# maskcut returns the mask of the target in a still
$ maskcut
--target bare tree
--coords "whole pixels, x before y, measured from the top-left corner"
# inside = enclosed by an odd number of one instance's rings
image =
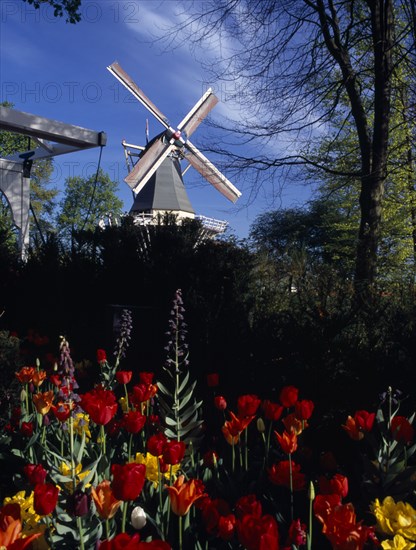
[[[212,50],[221,44],[220,56],[209,65],[215,77],[234,84],[236,98],[244,111],[234,131],[241,139],[249,153],[244,155],[215,147],[217,152],[229,154],[238,169],[257,169],[258,184],[268,170],[274,177],[281,168],[311,164],[329,173],[354,177],[360,181],[360,218],[355,273],[355,290],[361,299],[370,297],[376,283],[377,257],[385,180],[387,176],[393,76],[396,63],[408,62],[412,27],[410,19],[400,15],[400,26],[394,16],[402,8],[393,0],[211,0],[201,3],[185,4],[180,29],[169,35],[172,41],[187,32],[192,45],[204,45]],[[342,125],[352,125],[356,129],[357,172],[342,173],[331,164],[331,149],[326,157],[318,160],[308,153],[311,140],[339,124],[341,112]],[[333,142],[337,141],[337,133],[333,131]],[[255,148],[260,142],[261,150]]]

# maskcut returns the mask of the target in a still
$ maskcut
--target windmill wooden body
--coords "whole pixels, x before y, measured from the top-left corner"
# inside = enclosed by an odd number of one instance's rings
[[[163,113],[156,107],[118,63],[113,63],[108,69],[152,114],[166,129],[149,142],[145,147],[129,144],[123,141],[127,164],[129,171],[125,181],[133,191],[135,198],[131,213],[141,223],[153,223],[165,213],[175,214],[179,218],[201,218],[202,224],[214,234],[222,232],[228,223],[196,215],[188,197],[183,181],[183,174],[180,163],[184,159],[192,166],[211,184],[230,201],[235,202],[241,195],[240,191],[190,142],[189,138],[218,101],[210,88],[180,123],[176,129],[172,127]]]

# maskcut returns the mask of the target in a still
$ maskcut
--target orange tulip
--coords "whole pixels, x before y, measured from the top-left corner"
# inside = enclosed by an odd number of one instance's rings
[[[228,443],[231,444],[238,442],[240,434],[245,430],[250,423],[256,416],[249,416],[242,418],[237,417],[234,413],[230,411],[231,420],[225,422],[222,428],[223,433]]]
[[[342,425],[342,427],[348,434],[352,439],[357,441],[362,439],[364,436],[363,432],[360,429],[355,420],[355,419],[350,416],[348,416],[347,420],[345,425]]]
[[[22,384],[26,384],[31,382],[35,373],[37,372],[35,368],[36,367],[22,367],[19,372],[14,373],[16,377]]]
[[[116,499],[111,488],[110,480],[105,480],[95,487],[97,488],[91,487],[91,494],[93,499],[99,516],[103,519],[109,519],[113,518],[116,513],[122,502],[122,501]]]
[[[222,428],[222,431],[224,436],[226,440],[230,445],[234,445],[238,443],[240,435],[240,431],[236,434],[233,433],[227,425],[230,422],[226,422]]]
[[[287,432],[291,433],[295,433],[296,435],[300,435],[304,428],[306,428],[308,425],[306,421],[299,420],[295,415],[296,414],[289,414],[283,419],[282,420]]]
[[[47,376],[46,371],[42,370],[38,370],[40,371],[37,371],[33,374],[32,381],[35,387],[38,387],[43,383]]]
[[[0,529],[0,548],[13,548],[13,550],[22,550],[30,545],[33,540],[41,536],[40,532],[25,538],[21,538],[22,526],[20,519],[15,519],[11,516],[5,516],[3,519],[2,529]]]
[[[297,447],[297,436],[295,432],[288,433],[285,430],[281,436],[276,430],[275,433],[276,437],[284,453],[290,454],[296,451]]]
[[[38,413],[45,415],[48,413],[51,408],[54,396],[54,392],[52,390],[43,393],[33,394],[32,399]]]
[[[171,508],[174,513],[179,516],[185,516],[188,512],[192,504],[197,500],[208,495],[204,491],[205,488],[201,480],[195,479],[191,479],[185,482],[185,477],[181,474],[172,486],[167,486],[167,491],[168,489],[171,504]]]

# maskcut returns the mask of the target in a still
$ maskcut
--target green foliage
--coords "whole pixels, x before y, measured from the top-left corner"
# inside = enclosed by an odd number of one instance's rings
[[[184,311],[181,291],[177,290],[174,298],[168,334],[169,339],[167,347],[168,356],[164,370],[167,376],[167,380],[165,384],[158,382],[159,393],[157,398],[160,406],[161,416],[165,434],[169,439],[173,439],[197,446],[202,438],[200,412],[202,401],[196,401],[193,394],[197,381],[190,382],[190,377],[188,355],[188,346],[186,342],[186,326],[184,320]]]
[[[121,216],[122,202],[116,195],[118,184],[100,169],[97,176],[93,175],[88,178],[83,178],[78,176],[68,178],[65,183],[65,187],[64,196],[60,204],[60,211],[57,217],[58,230],[65,242],[69,243],[73,246],[75,233],[85,231],[93,231],[97,229],[100,222],[110,218],[117,219]]]
[[[74,24],[81,20],[80,6],[81,8],[81,0],[22,0],[32,5],[37,9],[38,9],[46,2],[54,8],[54,17],[62,17],[66,14],[66,22]]]

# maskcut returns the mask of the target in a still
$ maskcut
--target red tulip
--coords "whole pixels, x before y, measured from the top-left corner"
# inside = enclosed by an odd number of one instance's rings
[[[167,441],[163,447],[162,452],[163,461],[167,464],[171,465],[175,465],[180,463],[183,458],[185,453],[186,447],[185,443],[181,441]]]
[[[53,404],[51,408],[56,418],[61,422],[65,422],[69,417],[71,413],[72,407],[73,409],[73,404],[69,405],[68,403],[60,402],[55,406]]]
[[[261,550],[265,549],[270,550],[279,550],[278,535],[278,529],[276,520],[270,515],[266,515],[260,518],[250,515],[246,515],[237,521],[237,528],[238,538],[241,544],[248,550]]]
[[[296,520],[293,520],[289,529],[288,540],[287,544],[291,546],[290,547],[294,546],[298,547],[301,546],[306,545],[307,542],[306,525],[300,522],[300,518]]]
[[[238,403],[237,401],[238,415],[240,418],[250,416],[255,416],[258,408],[260,406],[261,400],[256,396],[258,395],[249,394],[238,397]]]
[[[341,498],[339,494],[330,494],[324,495],[318,494],[315,498],[313,505],[314,514],[323,522],[325,522],[332,509],[337,506],[341,504]]]
[[[207,374],[207,383],[208,387],[217,387],[219,384],[219,377],[218,373],[209,373],[211,374]]]
[[[336,494],[343,498],[347,497],[348,491],[348,478],[340,474],[335,474],[332,478],[328,479],[328,478],[322,475],[319,479],[319,489],[322,494]]]
[[[227,407],[227,402],[223,396],[216,396],[214,399],[214,404],[217,409],[221,411],[225,410]]]
[[[314,403],[310,400],[302,400],[295,403],[295,413],[296,417],[300,420],[308,420],[311,416],[314,409]]]
[[[147,418],[147,423],[150,425],[159,425],[160,423],[160,419],[159,415],[148,415]]]
[[[294,406],[298,399],[298,391],[299,391],[296,387],[292,386],[287,386],[283,388],[282,389],[280,393],[279,398],[279,399],[281,403],[284,407],[290,408],[290,407]]]
[[[254,494],[250,494],[242,497],[237,501],[235,509],[237,517],[241,518],[245,515],[251,515],[260,518],[262,514],[262,507],[260,502],[259,502]]]
[[[100,545],[100,550],[171,550],[171,546],[167,542],[159,540],[155,540],[148,542],[141,542],[139,533],[131,536],[126,533],[120,533],[110,540],[103,540]]]
[[[26,437],[32,437],[34,429],[34,427],[33,422],[22,422],[20,429],[21,434]]]
[[[145,385],[151,385],[153,381],[154,375],[154,373],[153,372],[149,372],[141,371],[143,372],[139,372],[139,382]]]
[[[106,351],[103,349],[97,349],[96,354],[98,363],[102,363],[107,361]]]
[[[44,483],[47,475],[47,472],[41,464],[28,464],[24,466],[24,472],[28,480],[31,485],[35,485]]]
[[[124,465],[114,464],[111,467],[111,472],[113,476],[113,480],[111,486],[114,496],[118,500],[126,501],[135,500],[140,495],[145,481],[145,474],[146,468],[144,464],[129,463]]]
[[[121,422],[113,418],[106,426],[106,433],[108,437],[112,438],[116,438],[118,435],[122,426],[121,427]]]
[[[137,411],[130,411],[124,415],[122,425],[128,433],[135,434],[142,430],[146,422],[146,416]]]
[[[40,515],[48,515],[55,509],[58,499],[59,492],[59,488],[52,484],[48,483],[41,484],[37,484],[34,489],[34,504],[33,504],[35,512]]]
[[[97,425],[107,425],[115,415],[118,407],[116,398],[113,392],[109,390],[105,390],[101,387],[98,387],[93,390],[81,396],[81,405],[84,410]]]
[[[282,461],[278,463],[273,465],[269,470],[269,480],[276,485],[280,485],[290,487],[290,466],[289,461]],[[300,466],[298,465],[293,460],[291,461],[292,467],[292,482],[293,490],[296,491],[302,490],[305,486],[306,482],[305,475],[300,472]]]
[[[340,504],[340,499],[339,495],[317,495],[314,504],[314,510],[316,517],[323,523],[323,531],[331,543],[333,548],[341,550],[346,550],[352,548],[355,550],[363,550],[363,549],[368,538],[373,536],[373,528],[363,525],[362,522],[356,524],[356,517],[353,505],[350,503],[344,505]]]
[[[217,499],[211,499],[207,496],[197,501],[196,506],[201,510],[202,520],[208,534],[216,536],[218,535],[219,521],[221,517],[232,513],[228,504],[225,500],[219,498]]]
[[[157,457],[158,456],[162,455],[163,448],[167,441],[167,440],[166,436],[162,433],[158,433],[150,437],[147,442],[147,446],[148,452],[152,455]]]
[[[62,382],[60,378],[60,375],[56,374],[52,374],[51,376],[50,374],[49,380],[53,385],[57,387],[61,386]]]
[[[360,410],[355,413],[354,418],[357,426],[364,432],[369,432],[372,430],[375,418],[375,413],[370,413],[364,410]]]
[[[135,408],[140,408],[140,404],[147,401],[155,396],[158,388],[157,385],[140,383],[140,384],[133,386],[133,393],[130,397],[131,402],[137,407]]]
[[[234,534],[235,529],[236,521],[234,514],[230,514],[226,516],[220,516],[218,523],[218,537],[225,541],[231,540]]]
[[[406,417],[400,416],[394,416],[391,421],[391,428],[392,434],[394,439],[398,441],[406,444],[410,443],[414,437],[414,429]]]
[[[132,371],[117,371],[115,376],[118,383],[121,384],[127,384],[131,381],[132,377]]]
[[[280,404],[271,402],[270,400],[265,400],[262,404],[263,412],[264,410],[264,415],[267,420],[274,421],[278,421],[281,416],[283,409],[283,408]]]

